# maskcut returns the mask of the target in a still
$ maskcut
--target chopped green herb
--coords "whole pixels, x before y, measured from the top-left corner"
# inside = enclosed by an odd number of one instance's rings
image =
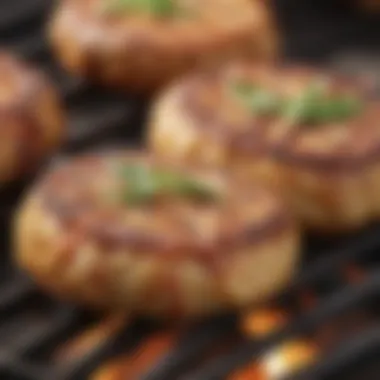
[[[325,123],[343,120],[352,117],[361,112],[363,106],[359,99],[349,95],[335,96],[329,96],[325,82],[317,81],[310,84],[301,95],[292,99],[288,99],[272,92],[250,84],[244,83],[240,83],[234,86],[233,90],[249,109],[256,114],[262,116],[272,115],[282,117],[294,123],[315,124]]]
[[[289,99],[283,103],[282,114],[287,120],[294,122],[304,122],[308,121],[313,120],[318,116],[318,112],[322,98],[322,94],[324,93],[324,88],[319,83],[313,83],[308,87],[298,96],[292,99]]]
[[[141,164],[134,164],[121,167],[121,176],[126,181],[123,195],[123,199],[128,203],[135,204],[148,203],[158,197],[176,195],[204,201],[214,201],[218,196],[217,191],[209,185],[200,181],[175,172],[152,168]]]
[[[109,0],[109,2],[107,5],[107,11],[116,12],[130,11],[133,12],[142,12],[151,14],[158,17],[169,17],[176,13],[177,9],[176,0]]]
[[[273,93],[267,90],[249,85],[243,84],[239,84],[234,87],[234,91],[245,104],[255,113],[261,115],[267,115],[276,114],[279,110],[281,106],[281,99]]]
[[[131,203],[142,203],[148,201],[153,197],[154,197],[158,190],[158,185],[154,178],[150,173],[147,167],[140,165],[131,165],[127,166],[123,166],[121,172],[122,176],[127,182],[126,186],[126,190],[124,196],[127,201]]]
[[[329,97],[326,93],[326,87],[322,86],[318,83],[313,83],[298,97],[284,103],[283,113],[284,117],[293,122],[311,124],[327,123],[330,122],[340,121],[354,116],[360,112],[362,108],[361,102],[357,99],[351,96],[345,95],[338,97]]]

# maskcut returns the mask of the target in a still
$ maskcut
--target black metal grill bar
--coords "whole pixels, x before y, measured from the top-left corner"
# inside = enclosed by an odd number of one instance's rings
[[[235,370],[253,360],[272,347],[291,338],[299,337],[310,332],[327,321],[342,313],[346,313],[354,308],[359,307],[374,297],[380,295],[380,271],[372,274],[364,283],[357,285],[351,285],[336,293],[319,303],[317,308],[302,315],[292,322],[282,330],[273,334],[263,341],[250,341],[234,349],[234,351],[218,358],[184,380],[190,380],[194,379],[201,380],[223,379]]]
[[[24,301],[32,296],[36,293],[35,288],[30,286],[30,282],[19,279],[18,280],[14,278],[12,282],[2,285],[0,295],[0,315],[4,313],[9,313],[12,308],[19,307],[19,305],[24,303]]]
[[[66,342],[68,338],[80,332],[92,322],[85,318],[77,310],[67,306],[61,308],[62,312],[58,315],[60,316],[52,319],[52,323],[46,325],[45,330],[39,335],[37,339],[21,349],[22,355],[26,360],[35,364],[35,365],[44,367],[49,366],[56,366],[56,361],[52,362],[51,358],[58,349],[57,344],[61,344]],[[50,371],[54,372],[54,368]]]
[[[356,259],[359,254],[361,259],[367,255],[373,254],[373,251],[380,246],[380,237],[376,228],[371,228],[353,239],[339,248],[327,253],[308,269],[305,270],[303,275],[287,293],[294,294],[297,289],[312,289],[316,282],[324,282],[328,281],[328,276],[336,278],[339,265],[350,260]],[[376,287],[371,280],[365,283],[360,288],[353,286],[337,293],[327,305],[319,304],[316,312],[313,311],[306,319],[309,320],[313,318],[317,320],[322,319],[327,319],[334,313],[332,307],[336,307],[340,310],[344,310],[346,306],[353,305],[357,305],[363,294],[371,296],[371,291],[375,291]],[[179,370],[186,368],[186,355],[181,355],[181,350],[177,349],[170,353],[151,370],[144,380],[164,380],[172,373],[177,375]],[[351,290],[359,291],[359,295],[355,297]],[[198,350],[198,358],[202,357],[202,351]],[[322,318],[323,313],[327,313],[328,317]],[[380,284],[375,277],[372,280],[376,283]],[[217,359],[216,367],[219,367],[219,360]],[[299,321],[304,321],[304,315]],[[297,321],[294,325],[300,327]],[[277,336],[273,341],[277,343]],[[247,352],[245,347],[241,350]],[[182,347],[185,351],[187,347]],[[225,361],[222,358],[220,362]],[[344,304],[348,301],[348,305]],[[208,372],[207,368],[204,372]],[[180,356],[182,360],[177,357]]]
[[[311,380],[324,379],[327,377],[339,372],[355,363],[360,361],[364,357],[374,352],[380,352],[380,325],[376,326],[361,332],[352,339],[342,342],[339,348],[325,357],[315,365],[297,374],[295,374],[283,380]]]
[[[335,294],[328,299],[320,303],[317,310],[301,317],[293,324],[284,331],[274,335],[265,342],[247,342],[237,349],[236,354],[231,355],[229,353],[225,358],[217,359],[213,366],[217,367],[217,372],[215,376],[220,376],[220,372],[223,368],[219,362],[224,362],[230,365],[226,370],[225,374],[252,359],[255,353],[260,353],[262,350],[270,348],[273,344],[277,344],[281,338],[284,339],[309,330],[341,312],[356,306],[377,293],[379,289],[380,279],[377,275],[373,275],[368,280],[358,287],[354,286],[346,288],[342,291]],[[192,334],[193,340],[184,341],[160,361],[155,368],[146,375],[146,379],[155,380],[173,378],[169,376],[182,372],[184,368],[188,368],[192,361],[199,359],[213,342],[214,338],[219,339],[223,331],[223,324],[215,323],[215,337],[212,330],[209,336],[210,329],[200,329]],[[115,351],[105,354],[103,346],[96,350],[97,354],[89,356],[86,365],[80,362],[79,367],[84,369],[88,372],[93,369],[95,365],[103,360],[96,360],[115,355]],[[214,378],[213,369],[207,366],[198,374],[192,374],[194,379],[203,379]],[[127,351],[126,347],[125,336],[115,338],[120,346],[120,351]],[[130,335],[134,329],[127,329],[126,332]],[[77,378],[70,374],[68,379]],[[239,360],[233,362],[231,367],[231,362],[234,358]],[[75,376],[78,376],[78,372],[75,372]],[[109,341],[107,345],[109,348]]]
[[[104,138],[109,138],[116,134],[120,127],[124,126],[122,121],[129,116],[130,110],[118,107],[110,108],[99,109],[97,113],[93,113],[90,115],[84,115],[78,112],[78,117],[75,118],[75,123],[70,132],[68,145],[66,151],[74,152],[87,147],[90,145],[94,145],[98,143],[104,142]]]
[[[43,37],[41,33],[34,33],[26,37],[22,37],[14,41],[11,41],[10,45],[12,49],[16,54],[24,57],[30,60],[43,61],[47,59],[49,55],[47,48],[46,40]],[[6,43],[9,44],[9,42]]]
[[[48,368],[41,368],[25,361],[15,358],[8,358],[7,361],[9,361],[11,365],[8,366],[3,376],[0,371],[0,378],[6,380],[10,379],[21,380],[31,380],[52,379],[57,380],[53,377],[48,377],[52,375]]]
[[[166,355],[155,365],[144,374],[140,380],[176,379],[186,370],[197,363],[208,352],[226,340],[226,337],[238,334],[236,327],[236,316],[226,316],[225,318],[213,319],[209,322],[203,324],[195,329],[191,329],[184,338],[180,340],[173,350]]]
[[[64,369],[60,375],[59,373],[56,380],[70,380],[87,379],[89,375],[93,372],[95,363],[101,363],[108,359],[116,356],[119,354],[129,352],[133,352],[133,349],[137,347],[138,343],[142,341],[142,339],[157,330],[156,326],[148,324],[144,321],[140,321],[131,326],[127,326],[123,331],[119,332],[103,344],[97,347],[84,358],[76,363],[70,368]],[[47,378],[43,380],[50,380]]]
[[[75,321],[77,320],[77,313],[78,312],[66,307],[61,307],[56,310],[49,321],[49,324],[41,327],[38,331],[33,330],[24,336],[17,342],[15,347],[17,352],[21,352],[24,356],[28,356],[42,345],[46,345],[50,341],[58,336],[64,332],[69,330],[71,325],[75,325]]]
[[[88,90],[90,86],[86,84],[84,80],[80,78],[66,75],[61,69],[55,66],[48,65],[45,69],[46,73],[52,78],[53,78],[60,90],[60,93],[63,98],[68,104],[70,107],[70,103],[75,101],[79,99],[83,100],[83,96],[86,90]]]
[[[49,2],[46,0],[17,0],[17,3],[11,0],[1,0],[5,2],[2,6],[2,11],[0,15],[0,34],[1,38],[6,38],[25,31],[26,28],[30,25],[37,25],[42,23],[49,8]]]
[[[361,259],[373,254],[376,249],[380,248],[380,240],[379,225],[374,225],[352,236],[345,238],[338,246],[331,249],[326,249],[322,252],[318,252],[319,257],[313,260],[312,264],[306,267],[297,277],[294,281],[289,290],[293,291],[297,289],[302,288],[307,284],[310,286],[320,281],[325,279],[328,274],[332,275],[336,275],[336,271],[341,263],[346,263],[352,260]]]

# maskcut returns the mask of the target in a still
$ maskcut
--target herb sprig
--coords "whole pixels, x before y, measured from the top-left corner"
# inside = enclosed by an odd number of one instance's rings
[[[293,123],[313,125],[324,123],[342,121],[354,116],[360,113],[363,107],[362,103],[358,98],[348,95],[340,95],[330,96],[323,82],[316,81],[309,84],[299,96],[292,98],[287,98],[258,86],[247,84],[238,84],[233,87],[233,91],[244,103],[251,111],[260,116],[278,116]]]
[[[281,107],[282,100],[279,96],[272,92],[263,88],[245,83],[237,83],[233,88],[234,92],[240,99],[248,107],[254,112],[262,116],[268,115],[277,114]]]
[[[173,16],[177,12],[178,8],[175,0],[110,0],[107,4],[106,10],[110,12],[123,12],[127,11],[134,12],[142,12],[151,14],[155,16],[164,18]]]
[[[202,201],[215,201],[218,197],[218,191],[206,183],[183,174],[176,172],[162,169],[154,168],[141,164],[131,164],[122,166],[120,170],[120,174],[125,184],[123,191],[123,200],[130,204],[141,204],[148,203],[162,196],[179,196]]]

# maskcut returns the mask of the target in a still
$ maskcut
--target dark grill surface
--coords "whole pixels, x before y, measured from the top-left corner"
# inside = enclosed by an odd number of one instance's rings
[[[351,380],[380,378],[380,370],[377,358],[380,351],[380,260],[377,256],[380,248],[380,226],[373,226],[353,235],[331,239],[309,238],[305,245],[305,262],[303,270],[290,288],[267,308],[279,309],[288,315],[286,324],[261,338],[247,338],[239,330],[236,316],[224,316],[180,329],[169,348],[153,363],[144,366],[143,375],[136,377],[124,376],[125,380],[223,379],[238,368],[260,358],[281,343],[299,338],[311,340],[323,348],[321,357],[315,364],[298,373],[292,373],[288,379],[344,379]],[[44,296],[22,275],[13,269],[9,255],[8,228],[10,212],[19,192],[12,188],[2,195],[4,203],[2,217],[2,263],[0,269],[0,380],[84,380],[107,359],[130,353],[135,359],[149,337],[166,328],[147,321],[112,322],[103,329],[103,335],[83,346],[65,345],[90,327],[98,324],[98,318]],[[101,89],[66,75],[54,64],[43,34],[51,0],[0,0],[0,44],[29,59],[36,62],[53,77],[65,100],[70,113],[69,134],[64,153],[71,153],[85,149],[123,142],[133,146],[140,142],[147,101]],[[376,47],[380,38],[380,20],[354,11],[344,1],[280,0],[276,5],[280,23],[287,37],[286,52],[288,58],[297,58],[355,71],[361,70],[365,67],[376,69]],[[264,380],[253,376],[245,379]]]

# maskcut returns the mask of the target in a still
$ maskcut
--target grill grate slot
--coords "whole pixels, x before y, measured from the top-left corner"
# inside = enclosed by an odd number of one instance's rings
[[[49,8],[49,2],[46,0],[35,0],[31,1],[27,0],[19,0],[15,2],[11,0],[3,0],[1,5],[2,9],[0,16],[0,35],[2,39],[13,37],[25,32],[26,29],[41,26],[45,19]]]
[[[20,38],[13,41],[11,45],[12,49],[16,54],[21,55],[31,60],[42,60],[47,58],[48,54],[46,47],[46,42],[43,37],[39,34],[35,35],[34,33],[29,36]],[[10,42],[5,42],[6,46],[8,46]]]
[[[63,371],[62,375],[62,380],[66,380],[85,379],[94,371],[94,363],[101,363],[108,359],[115,357],[119,354],[127,352],[133,349],[144,337],[156,330],[150,325],[148,325],[144,322],[139,322],[131,326],[127,326],[124,331],[120,332],[92,351],[81,360]]]
[[[369,355],[367,354],[378,352],[380,348],[380,326],[378,326],[371,328],[350,340],[343,342],[339,348],[314,367],[284,380],[307,380],[332,378],[331,376],[341,373],[345,369],[354,363],[358,363],[363,357]]]
[[[317,308],[297,318],[283,330],[272,335],[263,341],[249,341],[243,344],[233,351],[224,356],[218,358],[197,372],[184,379],[186,380],[197,379],[201,380],[206,379],[222,379],[235,370],[262,355],[265,351],[269,351],[273,345],[277,345],[289,339],[293,339],[310,333],[318,327],[343,313],[347,313],[352,310],[361,306],[375,297],[380,296],[380,280],[379,273],[376,273],[367,281],[359,286],[354,286],[348,287],[336,293],[319,304]]]
[[[232,316],[227,316],[216,320],[213,319],[207,323],[205,323],[192,329],[185,334],[174,349],[166,355],[152,368],[143,375],[141,380],[147,380],[174,379],[180,376],[186,370],[197,364],[211,349],[220,345],[226,340],[226,337],[237,337],[236,324],[236,319]]]

